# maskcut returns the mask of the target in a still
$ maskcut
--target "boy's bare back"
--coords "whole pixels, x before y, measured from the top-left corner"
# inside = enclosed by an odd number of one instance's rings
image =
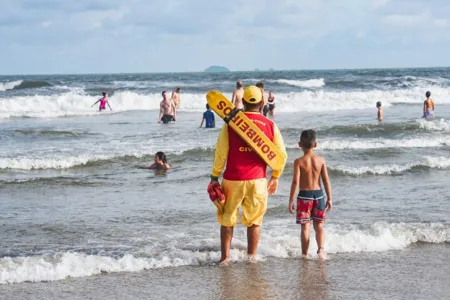
[[[300,172],[300,190],[321,190],[320,180],[321,176],[324,178],[328,178],[328,175],[326,173],[325,159],[322,157],[311,152],[295,160],[294,165]]]
[[[294,161],[294,172],[292,180],[289,202],[289,210],[292,214],[294,211],[294,200],[297,199],[301,192],[314,191],[322,190],[320,180],[322,180],[327,197],[326,207],[328,211],[331,210],[332,204],[332,195],[331,186],[327,171],[326,163],[324,158],[315,154],[313,150],[317,145],[316,140],[316,135],[315,131],[310,129],[302,132],[300,139],[299,145],[302,149],[304,155]]]

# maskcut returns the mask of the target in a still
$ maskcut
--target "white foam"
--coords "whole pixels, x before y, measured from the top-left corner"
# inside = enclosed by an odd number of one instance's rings
[[[368,252],[376,252],[402,249],[414,243],[420,242],[433,243],[445,243],[450,241],[450,227],[446,225],[438,223],[431,224],[415,223],[411,223],[407,224],[403,223],[390,224],[383,222],[377,222],[367,229],[358,229],[348,230],[348,228],[330,227],[327,233],[328,238],[325,244],[328,253]]]
[[[34,95],[36,96],[24,96],[2,99],[0,101],[0,118],[21,117],[33,117],[40,118],[85,115],[91,115],[98,114],[98,104],[93,107],[90,106],[100,98],[86,95],[80,90],[73,90],[69,92],[50,96]],[[109,98],[109,102],[114,112],[120,112],[132,110],[155,110],[159,109],[159,104],[162,99],[161,94],[143,94],[127,91],[117,92]],[[180,110],[204,111],[206,102],[205,95],[199,94],[185,94],[181,96]]]
[[[141,270],[168,267],[174,267],[192,264],[193,257],[187,260],[175,257],[164,257],[158,260],[150,258],[137,258],[129,254],[117,259],[110,257],[65,252],[52,255],[31,257],[5,258],[0,259],[0,284],[10,283],[51,281],[60,280],[70,277],[83,277],[95,275],[104,272],[136,272]]]
[[[309,88],[320,88],[324,86],[325,86],[325,80],[322,78],[318,79],[302,80],[292,80],[282,79],[274,80],[274,82],[277,82],[283,84],[300,87]]]
[[[428,224],[416,223],[405,224],[405,223],[390,224],[383,222],[378,222],[367,228],[361,228],[351,225],[339,226],[341,225],[326,225],[326,229],[325,249],[327,253],[375,252],[403,249],[414,243],[420,242],[433,243],[446,243],[450,241],[450,226],[439,223]],[[283,229],[286,220],[276,222],[277,226],[270,226],[271,229],[262,231],[262,238],[260,250],[260,254],[284,258],[295,257],[301,257],[301,246],[299,238],[300,227],[294,227],[297,229],[291,230]],[[311,233],[312,237],[311,248],[311,253],[316,253],[317,247],[314,242],[313,233]]]
[[[376,101],[382,101],[385,108],[397,103],[412,103],[419,104],[423,103],[423,96],[426,90],[418,87],[414,89],[386,91],[379,90],[367,91],[350,91],[336,92],[319,90],[285,93],[276,93],[278,111],[294,112],[299,111],[305,112],[332,111],[353,109],[374,109]],[[87,95],[80,89],[74,89],[70,92],[49,96],[38,95],[32,96],[25,96],[0,99],[0,118],[19,117],[54,117],[98,114],[97,107],[90,107],[99,97]],[[147,94],[128,91],[114,93],[109,100],[114,112],[120,112],[132,110],[157,110],[162,96],[158,93]],[[205,93],[181,93],[180,111],[187,111],[204,112],[206,101]],[[434,87],[433,92],[437,103],[450,103],[450,88]],[[228,98],[232,93],[225,93]]]
[[[367,174],[382,175],[388,175],[394,173],[400,173],[411,169],[417,167],[425,167],[439,169],[446,169],[450,168],[450,158],[444,157],[426,157],[422,160],[418,161],[401,165],[397,164],[382,165],[376,166],[369,166],[353,167],[341,165],[333,166],[329,166],[330,169],[338,171],[346,174],[357,175]]]
[[[138,272],[142,270],[190,265],[199,265],[218,261],[220,257],[218,246],[219,241],[217,236],[199,240],[191,239],[188,243],[184,241],[172,242],[170,247],[162,252],[152,251],[152,247],[142,250],[138,257],[128,253],[119,258],[68,252],[59,252],[55,254],[26,257],[5,257],[0,259],[0,284],[62,280],[69,277],[83,277],[95,275],[104,272]],[[430,224],[415,223],[407,224],[402,223],[392,224],[378,222],[367,228],[362,228],[351,225],[342,226],[336,225],[327,225],[325,249],[330,253],[375,252],[393,250],[401,250],[416,242],[439,243],[450,242],[450,229],[448,225],[438,223]],[[300,227],[290,225],[294,220],[275,220],[266,222],[265,228],[262,232],[258,259],[263,260],[267,257],[292,258],[299,258],[301,254],[301,248],[299,238]],[[232,261],[239,262],[246,260],[246,242],[236,237],[233,241],[230,255]],[[206,246],[210,248],[217,248],[217,251],[199,251]],[[312,241],[311,246],[311,253],[316,252],[316,247]],[[184,249],[187,245],[193,249],[189,250]]]
[[[100,155],[87,155],[81,154],[78,156],[58,156],[46,158],[32,158],[28,157],[20,158],[0,158],[0,169],[10,169],[25,170],[48,169],[63,169],[70,168],[76,166],[81,166],[93,161],[112,158],[114,156]]]
[[[15,152],[10,152],[10,156],[0,157],[0,169],[32,170],[37,169],[65,169],[85,165],[92,162],[128,156],[139,158],[158,151],[162,148],[169,154],[181,154],[186,151],[197,150],[212,150],[216,141],[216,137],[199,140],[189,140],[174,142],[169,140],[161,141],[156,145],[152,139],[136,143],[131,140],[123,141],[109,140],[101,141],[94,147],[89,144],[79,144],[78,148],[63,152],[50,148],[39,148],[29,152],[22,153],[20,149]],[[431,137],[425,140],[418,138],[393,140],[389,139],[349,139],[345,141],[340,139],[324,140],[318,144],[318,150],[359,150],[393,148],[436,148],[450,145],[450,137]],[[356,175],[365,173],[380,174],[389,174],[389,172],[401,172],[417,166],[427,166],[431,168],[447,168],[447,161],[443,158],[428,158],[424,160],[404,165],[397,165],[362,167],[351,168],[343,166],[336,166],[337,170],[347,173]],[[288,148],[297,149],[299,145],[288,145]]]
[[[435,86],[444,86],[448,85],[449,81],[448,79],[440,77],[430,78],[426,77],[404,76],[403,77],[404,81],[400,84],[407,87],[420,87],[429,89],[430,85]],[[385,79],[391,79],[395,80],[395,78],[393,77],[389,77]]]
[[[17,80],[19,81],[5,82],[0,82],[0,91],[4,91],[12,89],[17,86],[21,84],[23,81],[21,80]]]
[[[420,123],[420,128],[430,131],[450,131],[450,121],[448,120],[442,119],[430,121],[427,121],[422,119],[417,121]]]
[[[173,154],[178,154],[195,149],[211,149],[214,143],[213,139],[206,139],[202,140],[203,145],[196,145],[192,142],[180,143],[161,142],[157,145],[151,140],[138,143],[126,142],[118,142],[112,141],[105,144],[99,144],[94,148],[87,146],[84,149],[82,144],[79,149],[72,149],[68,153],[54,152],[50,149],[44,148],[30,152],[25,155],[11,153],[10,157],[0,157],[0,169],[30,170],[45,169],[65,169],[84,165],[98,161],[129,156],[139,158],[159,151],[161,147],[165,149],[166,153]],[[89,148],[89,152],[85,149]]]
[[[375,139],[349,139],[345,141],[341,139],[325,140],[319,143],[317,148],[321,150],[333,150],[356,149],[371,149],[394,148],[431,148],[442,147],[450,145],[450,138],[446,137],[433,137],[425,139],[421,138],[401,139],[396,140],[379,138]],[[298,148],[298,145],[290,145],[291,148]]]
[[[301,111],[305,112],[329,111],[348,110],[373,109],[376,102],[381,101],[384,107],[389,107],[395,104],[423,104],[426,88],[415,87],[410,89],[403,89],[384,91],[386,90],[356,91],[345,91],[337,92],[320,90],[285,93],[276,93],[277,106],[277,110],[285,112]],[[433,87],[433,96],[436,102],[442,104],[446,104],[450,103],[450,88]]]

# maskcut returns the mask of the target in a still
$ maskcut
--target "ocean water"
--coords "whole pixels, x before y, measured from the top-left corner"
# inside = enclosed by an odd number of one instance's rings
[[[450,246],[450,68],[414,69],[246,72],[217,74],[199,73],[16,76],[0,76],[0,299],[80,299],[95,298],[122,299],[189,299],[197,296],[203,299],[294,299],[313,296],[320,289],[320,299],[444,299],[450,292],[443,282],[450,274],[448,255]],[[267,91],[273,90],[277,101],[275,120],[281,131],[290,156],[277,193],[269,198],[269,207],[263,224],[257,265],[246,264],[246,230],[241,224],[236,230],[231,253],[234,264],[226,269],[216,265],[220,255],[219,228],[215,218],[215,210],[206,193],[216,140],[222,123],[212,130],[199,129],[207,90],[220,90],[230,97],[238,78],[248,85],[263,80]],[[334,206],[328,217],[325,246],[329,259],[322,263],[313,257],[317,247],[312,239],[310,260],[300,261],[299,227],[287,208],[293,160],[302,154],[297,145],[301,131],[310,128],[317,129],[318,153],[326,158],[333,190]],[[167,125],[156,124],[161,90],[171,91],[177,87],[182,87],[181,105],[176,123]],[[165,151],[173,168],[164,174],[140,168],[150,164],[156,151]],[[436,120],[428,121],[421,118],[424,95],[429,89],[436,103]],[[92,105],[104,90],[109,92],[112,111],[98,112]],[[383,102],[385,121],[376,122],[376,101]]]

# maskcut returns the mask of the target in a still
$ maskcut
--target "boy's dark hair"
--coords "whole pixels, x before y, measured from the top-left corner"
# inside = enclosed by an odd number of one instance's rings
[[[313,148],[314,144],[316,141],[316,133],[314,130],[310,129],[308,130],[306,130],[302,131],[300,138],[300,142],[303,147],[309,149]]]
[[[208,109],[209,111],[210,107],[209,104],[206,104],[206,109]]]
[[[157,152],[156,155],[159,159],[165,163],[167,163],[167,158],[164,152]]]
[[[264,84],[262,82],[258,82],[257,84],[256,82],[256,87],[264,89]]]
[[[377,109],[378,108],[382,106],[381,101],[378,101],[376,104]]]

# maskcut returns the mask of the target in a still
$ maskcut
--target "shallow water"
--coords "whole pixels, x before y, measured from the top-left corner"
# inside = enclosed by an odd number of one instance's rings
[[[8,89],[0,95],[0,208],[2,214],[0,236],[0,274],[1,294],[44,297],[46,292],[58,298],[96,298],[96,289],[118,299],[141,297],[138,293],[157,299],[182,297],[197,293],[203,298],[219,299],[221,294],[203,283],[227,272],[239,278],[251,271],[245,262],[246,244],[245,228],[237,227],[232,247],[233,266],[227,271],[214,265],[219,257],[218,228],[214,208],[206,194],[214,147],[220,128],[207,130],[198,128],[206,90],[217,86],[228,89],[237,76],[246,75],[249,83],[262,77],[270,89],[274,89],[279,102],[275,118],[288,148],[289,159],[277,194],[269,198],[269,208],[263,224],[258,265],[263,279],[249,282],[243,279],[237,291],[245,292],[246,282],[254,288],[266,286],[261,297],[291,299],[310,294],[285,277],[298,278],[305,267],[300,260],[299,228],[287,207],[293,160],[301,154],[297,144],[302,129],[315,128],[318,134],[318,153],[326,157],[333,188],[334,206],[326,226],[326,249],[331,258],[325,264],[331,284],[313,283],[327,291],[324,299],[358,299],[377,298],[411,299],[422,285],[407,284],[404,291],[396,286],[409,278],[418,282],[444,259],[450,239],[450,194],[447,187],[450,173],[450,103],[447,71],[404,71],[383,74],[375,72],[368,77],[381,84],[375,88],[363,74],[317,72],[312,79],[309,73],[239,74],[186,79],[186,75],[161,75],[152,81],[150,75],[134,78],[134,87],[127,87],[113,76],[107,80],[102,77],[43,78],[51,87]],[[187,93],[182,94],[182,105],[177,122],[168,126],[156,124],[158,99],[150,92],[177,78],[185,80]],[[119,85],[110,99],[114,112],[99,113],[88,108],[96,99],[92,89],[113,84]],[[422,92],[427,89],[436,90],[437,118],[431,122],[420,119]],[[155,151],[165,151],[174,170],[161,173],[140,168],[151,163]],[[385,121],[377,123],[375,101],[385,95]],[[58,81],[67,80],[67,91],[58,86]],[[175,285],[181,286],[186,294],[169,289]],[[179,284],[192,280],[196,284],[191,288]],[[432,290],[429,295],[442,296],[441,290]],[[317,261],[311,261],[310,267],[317,271]],[[441,279],[450,273],[444,266]],[[420,256],[426,257],[428,264],[420,263]],[[398,274],[401,280],[390,278],[391,273]],[[431,74],[434,81],[422,81]],[[296,85],[281,80],[297,80]],[[397,86],[402,79],[409,84]],[[312,242],[311,253],[317,250]],[[222,292],[227,297],[239,297]],[[371,293],[381,296],[365,297]],[[431,282],[437,286],[439,278]]]

